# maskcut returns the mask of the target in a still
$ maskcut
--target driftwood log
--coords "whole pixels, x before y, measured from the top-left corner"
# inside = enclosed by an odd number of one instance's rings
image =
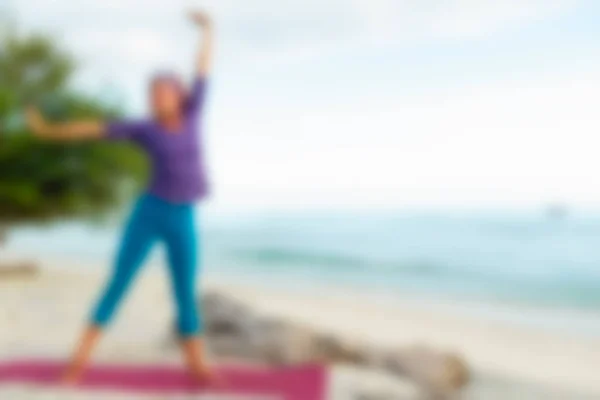
[[[306,328],[283,320],[262,316],[237,301],[220,293],[213,292],[205,294],[203,302],[207,341],[210,349],[216,356],[243,358],[257,362],[279,365],[301,364],[315,362],[337,364],[346,364],[373,369],[380,369],[397,376],[410,379],[428,394],[441,397],[455,393],[467,384],[469,377],[469,372],[465,361],[457,355],[438,352],[424,347],[412,347],[397,349],[388,349],[378,348],[359,343],[353,343],[338,337]]]
[[[35,277],[39,273],[39,269],[35,264],[31,263],[25,263],[5,264],[0,261],[0,279],[23,279]]]
[[[0,279],[12,278],[29,278],[33,277],[37,275],[39,271],[36,265],[32,263],[23,262],[21,263],[10,263],[4,262],[0,257]],[[5,227],[0,224],[0,252],[6,244],[7,236]]]

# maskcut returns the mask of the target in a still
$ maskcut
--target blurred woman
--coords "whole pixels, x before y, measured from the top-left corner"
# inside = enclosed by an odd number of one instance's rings
[[[196,304],[196,272],[198,261],[198,240],[194,219],[194,204],[208,194],[199,130],[212,52],[212,22],[206,13],[192,12],[191,19],[202,31],[202,45],[197,59],[196,74],[193,84],[187,91],[178,77],[170,73],[160,73],[153,77],[149,85],[149,101],[152,114],[148,119],[136,121],[76,121],[64,123],[48,123],[37,109],[30,108],[27,113],[29,127],[39,138],[54,140],[80,140],[85,139],[128,140],[140,146],[149,156],[152,169],[151,178],[146,191],[138,199],[126,225],[112,274],[91,316],[89,323],[63,377],[65,383],[75,383],[80,378],[103,331],[107,327],[132,284],[153,244],[163,240],[167,250],[169,268],[177,311],[177,327],[188,369],[197,378],[203,380],[211,377],[210,371],[205,362],[201,338],[202,324]]]

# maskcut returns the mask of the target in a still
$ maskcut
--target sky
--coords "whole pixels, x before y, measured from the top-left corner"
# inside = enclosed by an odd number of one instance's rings
[[[207,9],[215,16],[217,31],[217,54],[204,121],[204,131],[213,187],[212,208],[272,207],[287,208],[510,207],[536,207],[555,202],[600,209],[600,120],[598,111],[600,89],[600,2],[591,0],[273,0],[166,1],[149,0],[0,0],[23,29],[52,33],[76,54],[81,67],[73,85],[125,105],[135,118],[146,113],[145,88],[151,72],[170,68],[190,77],[199,34],[185,19],[185,10],[196,7]]]

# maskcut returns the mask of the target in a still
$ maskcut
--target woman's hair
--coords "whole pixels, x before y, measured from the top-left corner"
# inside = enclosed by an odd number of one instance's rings
[[[171,84],[183,93],[184,93],[184,87],[182,82],[180,78],[177,74],[170,72],[166,71],[162,71],[157,73],[152,76],[150,83],[150,88],[153,88],[156,84],[160,83],[164,83]]]
[[[182,102],[183,104],[187,103],[187,98],[188,96],[183,83],[179,76],[174,73],[166,71],[162,71],[153,75],[150,81],[149,87],[150,91],[158,84],[165,83],[172,86],[178,91],[182,98]]]

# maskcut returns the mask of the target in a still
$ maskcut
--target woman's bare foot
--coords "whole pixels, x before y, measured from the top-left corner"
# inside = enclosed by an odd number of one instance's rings
[[[202,365],[198,366],[193,366],[189,368],[189,372],[190,372],[194,380],[199,383],[206,384],[212,387],[223,387],[225,383],[223,377],[218,374],[215,370],[210,367],[206,365]]]
[[[202,340],[198,337],[191,337],[189,338],[182,338],[180,343],[183,351],[185,361],[189,372],[196,381],[200,383],[207,384],[211,386],[221,386],[225,381],[209,366],[204,361],[204,348]]]
[[[74,354],[69,363],[60,380],[62,384],[71,386],[77,384],[81,379],[91,356],[93,350],[101,335],[101,328],[94,326],[89,326],[84,332]]]
[[[214,376],[214,372],[209,368],[205,366],[192,366],[190,367],[189,368],[189,372],[193,377],[196,380],[202,382],[210,382]]]
[[[60,383],[66,386],[72,386],[77,385],[80,381],[84,372],[84,368],[80,366],[74,365],[69,365],[63,373],[60,379]]]

